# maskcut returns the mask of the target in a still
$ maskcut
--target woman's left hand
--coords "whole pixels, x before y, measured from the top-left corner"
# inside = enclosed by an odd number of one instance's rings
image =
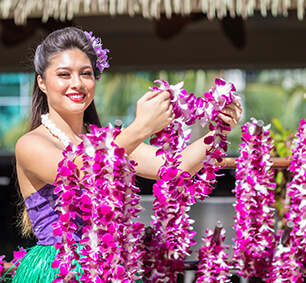
[[[233,101],[233,102],[224,107],[224,108],[218,115],[218,117],[222,120],[227,124],[228,124],[231,129],[235,128],[237,125],[241,117],[242,110],[240,101],[236,100]]]

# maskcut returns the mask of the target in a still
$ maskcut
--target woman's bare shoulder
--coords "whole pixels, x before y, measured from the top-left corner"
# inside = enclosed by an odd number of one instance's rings
[[[42,127],[38,127],[19,138],[16,144],[15,151],[17,160],[21,161],[29,159],[42,158],[51,150],[49,149],[55,148],[55,146],[51,139],[47,136],[43,128]]]
[[[48,140],[40,127],[37,128],[25,134],[19,138],[16,144],[16,151],[23,151],[24,149],[28,150],[30,149],[31,151],[38,147],[42,144],[43,145],[46,143],[48,143]]]
[[[17,142],[15,151],[17,164],[17,172],[19,176],[19,179],[21,182],[27,179],[31,179],[31,183],[35,182],[40,184],[42,183],[53,183],[56,177],[58,164],[63,158],[61,145],[63,147],[60,142],[58,144],[46,129],[42,127],[38,127],[38,128],[26,134],[20,138]]]

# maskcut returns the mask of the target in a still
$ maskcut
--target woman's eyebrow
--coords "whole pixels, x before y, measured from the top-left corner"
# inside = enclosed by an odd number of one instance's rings
[[[56,70],[65,69],[66,70],[70,70],[73,68],[66,66],[60,66],[55,69]],[[86,65],[80,68],[81,69],[91,68],[92,70],[92,66],[90,65]]]

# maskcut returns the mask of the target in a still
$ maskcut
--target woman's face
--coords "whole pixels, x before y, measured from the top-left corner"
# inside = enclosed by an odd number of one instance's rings
[[[93,100],[95,89],[95,78],[91,63],[87,55],[78,49],[74,49],[61,52],[51,57],[50,64],[46,71],[43,80],[39,75],[37,79],[39,87],[47,96],[50,114],[54,110],[59,113],[64,115],[67,114],[78,114],[83,113]]]

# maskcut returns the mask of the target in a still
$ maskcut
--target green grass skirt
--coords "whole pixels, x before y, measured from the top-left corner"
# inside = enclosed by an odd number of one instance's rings
[[[51,283],[56,278],[55,275],[59,273],[59,269],[55,269],[51,268],[51,265],[54,260],[56,256],[57,252],[56,248],[53,246],[48,246],[36,245],[29,250],[24,258],[21,262],[17,269],[16,273],[13,279],[12,283]],[[82,273],[82,270],[77,263],[75,270],[78,272]],[[138,280],[137,283],[142,283],[142,280]]]

